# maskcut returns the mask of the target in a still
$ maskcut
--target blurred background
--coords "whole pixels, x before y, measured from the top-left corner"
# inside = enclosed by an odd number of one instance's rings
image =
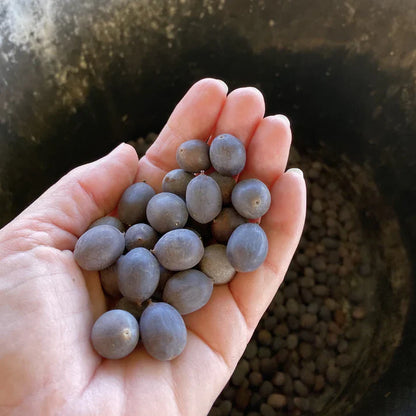
[[[350,0],[346,1],[268,0],[1,0],[0,13],[0,226],[4,225],[69,169],[102,156],[121,141],[131,141],[141,155],[156,136],[177,101],[194,81],[206,76],[222,78],[231,89],[252,84],[264,93],[268,114],[283,113],[290,118],[294,136],[290,165],[303,168],[308,186],[308,211],[304,235],[282,287],[261,322],[233,376],[213,406],[210,415],[232,416],[321,415],[414,415],[416,411],[416,345],[414,307],[414,275],[416,239],[416,2],[409,0]]]

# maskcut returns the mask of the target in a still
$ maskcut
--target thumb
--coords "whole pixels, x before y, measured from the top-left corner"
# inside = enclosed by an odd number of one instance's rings
[[[136,152],[132,146],[122,143],[110,153],[104,157],[96,161],[76,168],[71,171],[50,188],[17,217],[0,231],[0,244],[4,247],[4,243],[13,251],[25,251],[39,245],[51,246],[62,250],[67,249],[72,250],[77,239],[94,220],[107,214],[113,210],[126,187],[132,184],[137,173],[138,159]]]

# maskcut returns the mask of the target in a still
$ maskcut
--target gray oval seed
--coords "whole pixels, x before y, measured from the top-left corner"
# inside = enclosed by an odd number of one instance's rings
[[[194,269],[187,270],[177,273],[167,280],[163,293],[163,300],[171,305],[182,315],[191,313],[203,307],[210,299],[213,289],[213,280],[208,277],[203,273]]]
[[[118,218],[111,216],[105,216],[103,217],[98,219],[91,224],[88,228],[89,229],[99,225],[109,225],[113,226],[119,230],[120,232],[124,232],[125,228],[123,224]]]
[[[91,334],[91,339],[94,349],[103,357],[109,359],[120,359],[131,353],[137,345],[139,337],[139,327],[136,318],[127,311],[115,309],[107,312],[99,317],[93,326]]]
[[[133,248],[142,247],[152,250],[158,239],[158,235],[154,229],[150,225],[142,223],[132,225],[126,232],[125,237],[126,250],[132,250]]]
[[[122,195],[118,205],[118,215],[120,220],[125,224],[131,225],[137,223],[145,221],[146,217],[146,208],[149,201],[155,194],[155,192],[151,186],[143,182],[140,182],[133,184],[126,189]]]
[[[80,237],[76,243],[74,250],[74,257],[79,266],[86,270],[102,270],[108,267],[116,261],[124,251],[124,235],[115,227],[108,225],[98,225],[88,230],[83,234]]]
[[[162,188],[163,192],[169,192],[177,195],[184,199],[185,199],[187,186],[194,177],[192,174],[182,169],[176,169],[167,173],[163,179],[162,184]]]
[[[205,224],[211,221],[220,213],[222,206],[222,202],[221,191],[217,183],[209,176],[202,174],[194,178],[188,185],[186,193],[186,206],[191,217],[198,222],[202,224]]]
[[[232,192],[232,203],[237,212],[242,216],[249,219],[257,219],[264,215],[270,207],[271,201],[271,196],[270,192],[265,184],[259,180],[254,178],[244,180],[237,183]]]
[[[104,292],[113,297],[119,297],[121,294],[119,290],[118,283],[118,262],[116,262],[105,269],[100,271],[100,279]]]
[[[146,350],[152,357],[162,361],[171,360],[181,354],[185,347],[187,338],[187,333],[185,324],[182,317],[177,310],[167,303],[161,302],[149,304],[142,314],[140,321],[141,339]]]
[[[204,252],[204,248],[202,242],[195,232],[185,229],[180,229],[176,230],[173,230],[163,235],[156,244],[153,251],[162,266],[169,270],[176,271],[189,269],[198,264],[202,257]]]
[[[237,271],[242,272],[249,272],[258,268],[264,261],[267,255],[268,249],[268,242],[266,234],[258,224],[248,223],[239,226],[235,229],[230,238],[227,245],[227,256],[230,262]]]
[[[239,174],[244,168],[246,161],[246,151],[242,142],[237,138],[229,134],[221,134],[214,139],[211,144],[209,153],[211,162],[216,171],[225,176],[234,176]]]
[[[206,170],[210,167],[211,163],[209,157],[209,147],[207,143],[200,140],[190,140],[181,144],[178,148],[176,154],[176,159],[179,166],[183,169],[188,172],[194,173]]]
[[[118,263],[118,282],[120,291],[122,295],[133,301],[140,303],[150,298],[158,286],[160,274],[159,263],[153,254],[145,248],[140,247],[138,248],[134,248],[121,258]]]
[[[147,206],[146,213],[149,224],[157,231],[160,233],[165,233],[174,229],[182,228],[186,223],[188,219],[188,212],[184,201],[178,196],[172,193],[166,192],[162,192],[151,198]]]

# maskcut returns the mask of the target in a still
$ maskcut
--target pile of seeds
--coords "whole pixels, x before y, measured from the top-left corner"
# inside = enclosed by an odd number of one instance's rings
[[[369,342],[371,331],[367,331],[368,322],[367,313],[374,293],[367,280],[372,271],[371,258],[362,236],[357,210],[344,192],[332,169],[309,158],[296,159],[296,165],[304,170],[308,191],[308,205],[306,225],[297,251],[283,283],[255,332],[231,379],[212,408],[209,416],[260,416],[294,415],[315,414],[320,412],[336,398],[347,384],[360,357],[364,344]]]
[[[162,361],[171,360],[181,354],[186,345],[187,333],[182,316],[201,309],[210,300],[214,285],[228,284],[237,272],[255,271],[264,261],[268,252],[267,236],[259,224],[251,221],[261,218],[269,209],[271,202],[270,192],[264,183],[254,177],[236,182],[246,163],[246,152],[243,142],[229,134],[220,134],[209,144],[200,140],[187,140],[176,149],[176,158],[179,168],[166,173],[162,183],[163,192],[156,194],[153,188],[145,182],[134,183],[123,192],[117,207],[118,218],[109,216],[98,219],[79,237],[74,250],[74,258],[83,269],[100,272],[102,286],[107,295],[116,298],[124,297],[111,309],[99,317],[92,328],[91,341],[94,348],[102,357],[110,359],[124,358],[136,348],[140,338],[145,349],[153,357]]]

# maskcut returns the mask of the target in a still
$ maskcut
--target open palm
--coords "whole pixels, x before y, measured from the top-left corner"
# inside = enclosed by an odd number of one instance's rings
[[[139,162],[133,147],[122,144],[106,157],[73,170],[47,191],[18,217],[0,231],[0,415],[205,415],[231,375],[257,324],[281,283],[299,240],[304,223],[306,199],[305,183],[299,170],[285,171],[291,138],[290,127],[286,118],[278,115],[264,118],[264,101],[260,92],[253,88],[240,88],[227,95],[227,87],[222,81],[205,79],[194,84],[177,106],[154,144]],[[188,330],[187,346],[182,354],[172,362],[160,362],[152,358],[140,347],[124,359],[115,361],[102,359],[93,350],[90,341],[90,332],[94,320],[105,311],[105,301],[97,272],[85,272],[76,265],[72,252],[76,241],[92,221],[112,211],[125,188],[137,180],[145,180],[159,192],[164,173],[176,167],[175,150],[182,141],[196,138],[203,140],[220,133],[230,133],[240,138],[247,147],[247,165],[240,177],[258,177],[270,187],[272,198],[271,208],[261,223],[269,239],[269,253],[263,265],[256,272],[238,274],[230,284],[215,287],[212,298],[204,308],[184,317]]]

